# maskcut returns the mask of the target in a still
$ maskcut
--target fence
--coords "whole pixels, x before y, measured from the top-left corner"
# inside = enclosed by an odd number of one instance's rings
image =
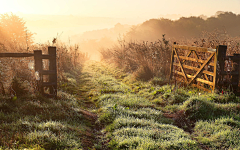
[[[232,87],[235,92],[238,90],[239,74],[239,63],[240,59],[239,54],[234,54],[234,56],[226,56],[227,46],[220,45],[215,49],[198,47],[190,46],[176,45],[174,44],[172,48],[172,53],[170,71],[170,80],[174,78],[176,81],[181,82],[187,85],[190,85],[209,92],[213,92],[220,89],[227,85]],[[231,64],[231,67],[226,67],[226,64]]]
[[[57,95],[57,75],[56,56],[56,47],[48,47],[48,54],[42,54],[42,50],[34,50],[34,53],[0,53],[0,57],[34,57],[35,67],[35,73],[38,77],[37,82],[37,88],[39,92],[43,95],[52,97],[56,97]],[[43,59],[48,59],[49,61],[49,70],[43,70]],[[49,81],[47,82],[43,82],[43,76],[46,75],[49,77]],[[45,87],[49,87],[49,94],[45,93],[44,88]]]

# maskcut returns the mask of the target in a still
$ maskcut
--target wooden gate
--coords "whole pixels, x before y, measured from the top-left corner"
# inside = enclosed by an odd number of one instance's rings
[[[42,50],[34,50],[34,53],[0,53],[0,57],[30,57],[34,56],[35,66],[35,75],[39,76],[39,78],[35,80],[37,80],[37,87],[39,92],[43,95],[52,97],[56,97],[57,95],[57,75],[56,56],[56,47],[48,47],[48,54],[42,54]],[[42,60],[44,59],[48,59],[49,61],[49,70],[43,70],[43,64]],[[49,82],[43,82],[43,75],[45,75],[49,76]],[[44,91],[44,87],[49,87],[49,93],[51,94],[46,94]]]
[[[175,80],[182,82],[187,85],[190,85],[209,92],[214,92],[218,86],[218,85],[222,79],[223,76],[220,75],[224,74],[224,61],[226,57],[226,54],[227,46],[222,45],[218,45],[216,49],[198,47],[188,46],[176,45],[174,44],[172,48],[172,54],[170,70],[170,80],[175,77]]]

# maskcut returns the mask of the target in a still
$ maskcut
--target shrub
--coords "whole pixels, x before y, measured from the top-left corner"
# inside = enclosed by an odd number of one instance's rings
[[[134,72],[134,76],[138,79],[146,81],[154,77],[155,76],[159,77],[163,74],[167,76],[169,73],[169,69],[170,55],[171,55],[169,42],[165,39],[164,34],[162,40],[162,41],[151,42],[151,44],[146,43],[148,42],[143,42],[143,44],[132,42],[127,43],[123,40],[124,41],[119,41],[119,46],[115,46],[114,48],[100,51],[100,52],[105,59],[113,61],[117,66],[123,69],[127,72]],[[110,55],[111,56],[105,57],[106,53]]]

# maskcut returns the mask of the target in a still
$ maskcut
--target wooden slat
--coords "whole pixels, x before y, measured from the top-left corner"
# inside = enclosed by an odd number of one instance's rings
[[[42,70],[42,75],[55,75],[57,72],[54,70]]]
[[[203,63],[207,60],[203,60],[189,57],[181,56],[178,57],[181,59],[190,61]],[[210,66],[214,66],[214,63],[210,62],[209,64]],[[173,56],[177,58],[177,56],[175,55]]]
[[[209,71],[204,70],[203,73],[204,73],[208,75],[214,76],[214,73]]]
[[[230,59],[234,61],[239,61],[240,57],[238,56],[227,56],[223,58],[225,59],[223,60],[229,60]]]
[[[213,52],[216,52],[216,49],[207,48],[199,47],[192,46],[178,45],[173,45],[174,48],[178,48],[186,50],[194,50],[200,52],[211,52],[209,53]]]
[[[198,82],[200,82],[213,86],[214,85],[213,82],[205,80],[200,78],[196,78],[197,83]],[[178,71],[175,71],[173,72],[179,75],[184,76],[184,74],[183,73]],[[187,73],[187,77],[191,79],[195,78],[193,77],[195,76],[189,75]]]
[[[0,53],[0,57],[31,57],[35,55],[32,53]]]
[[[181,72],[174,70],[176,71],[172,71],[175,73],[184,77],[184,74]]]
[[[195,87],[210,93],[212,92],[212,90],[205,88],[201,86],[195,84],[191,84],[191,86]]]
[[[234,71],[230,72],[225,71],[221,73],[223,74],[221,75],[238,75],[240,73],[238,71]]]
[[[51,55],[45,54],[43,56],[42,54],[42,59],[51,59],[53,57]]]
[[[193,84],[192,82],[191,86],[195,87],[210,93],[213,91],[210,89],[205,88],[196,84]],[[175,78],[177,81],[181,82],[185,81],[183,79],[179,78]]]
[[[197,71],[200,69],[198,68],[186,65],[182,65],[183,67],[184,68],[185,68]],[[203,73],[209,75],[214,76],[214,73],[209,71],[203,70]],[[179,66],[179,64],[175,63],[172,64],[175,66]]]
[[[196,81],[200,82],[213,86],[215,84],[213,82],[202,79],[198,78],[196,78]]]

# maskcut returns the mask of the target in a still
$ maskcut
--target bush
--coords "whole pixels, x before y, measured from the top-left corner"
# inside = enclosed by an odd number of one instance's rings
[[[161,40],[157,41],[153,43],[148,44],[147,42],[143,42],[143,44],[132,42],[119,41],[119,46],[116,46],[112,49],[104,50],[100,51],[100,52],[105,60],[110,60],[114,62],[117,66],[123,69],[127,72],[133,72],[135,77],[140,80],[142,80],[146,81],[156,76],[158,77],[164,74],[165,75],[167,76],[169,74],[169,70],[171,55],[170,47],[169,43],[165,38],[163,34],[162,42]],[[104,55],[109,54],[108,58]]]

